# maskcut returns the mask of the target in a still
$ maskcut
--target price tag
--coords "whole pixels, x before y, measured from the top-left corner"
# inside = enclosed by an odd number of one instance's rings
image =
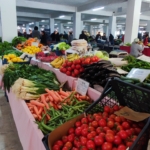
[[[32,42],[32,44],[30,45],[38,47],[39,43],[37,42]]]
[[[149,62],[150,64],[150,57],[143,55],[137,58],[137,59],[147,62]]]
[[[144,81],[146,77],[150,74],[150,70],[146,69],[141,69],[133,68],[129,73],[127,76],[129,78],[136,78],[140,80],[142,83]]]
[[[79,78],[78,78],[76,87],[76,91],[82,95],[85,96],[87,92],[89,85],[89,83]]]

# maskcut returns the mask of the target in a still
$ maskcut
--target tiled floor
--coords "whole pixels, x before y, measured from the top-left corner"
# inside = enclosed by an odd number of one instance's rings
[[[0,93],[0,150],[23,150],[23,149],[19,140],[19,139],[16,128],[13,118],[10,107],[8,102],[6,102],[6,100],[4,96],[4,94],[1,90]]]

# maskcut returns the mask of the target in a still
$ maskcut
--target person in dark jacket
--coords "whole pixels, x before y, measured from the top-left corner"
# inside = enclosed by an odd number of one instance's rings
[[[103,40],[107,41],[107,38],[105,32],[102,37],[102,41]]]
[[[87,41],[88,41],[86,34],[85,36],[85,31],[82,31],[81,35],[80,33],[79,39],[83,39]]]
[[[100,39],[101,41],[101,35],[99,31],[98,34],[97,34],[95,39],[97,43]]]
[[[71,31],[70,30],[68,38],[68,42],[70,45],[73,39],[73,35]]]
[[[109,37],[109,43],[110,41],[111,45],[114,45],[114,37],[111,33]]]
[[[38,28],[39,27],[35,26],[33,32],[32,31],[32,36],[33,38],[37,38],[40,39],[40,31],[39,33]]]
[[[64,38],[66,40],[68,40],[68,34],[64,31],[63,39]]]
[[[47,37],[45,31],[41,31],[41,44],[46,45],[47,45]]]
[[[59,42],[60,41],[60,37],[58,32],[56,31],[54,31],[51,35],[52,41]]]

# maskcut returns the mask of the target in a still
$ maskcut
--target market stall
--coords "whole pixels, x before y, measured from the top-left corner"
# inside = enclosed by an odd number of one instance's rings
[[[120,46],[120,50],[123,50],[129,53],[130,53],[130,48],[132,47],[128,46]],[[147,56],[150,56],[150,48],[144,48],[143,52],[142,53]]]

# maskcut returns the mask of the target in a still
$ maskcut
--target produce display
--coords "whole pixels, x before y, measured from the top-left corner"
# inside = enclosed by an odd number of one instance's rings
[[[5,41],[2,43],[0,43],[0,54],[1,56],[5,54],[4,53],[8,50],[12,50],[13,49],[12,44]]]
[[[131,43],[125,43],[124,46],[131,46]]]
[[[99,85],[103,87],[105,86],[108,80],[113,78],[116,77],[120,77],[119,73],[116,70],[113,66],[110,61],[102,60],[99,61],[92,64],[86,65],[84,65],[84,70],[81,75],[80,73],[80,78],[84,79],[84,80],[89,82],[91,87],[93,87],[95,85]]]
[[[122,67],[123,70],[130,72],[132,69],[133,68],[146,69],[150,69],[150,63],[140,60],[139,60],[134,57],[130,55],[127,56],[123,59],[128,61],[128,64],[123,66]]]
[[[109,54],[105,51],[96,51],[94,55],[101,59],[106,60],[110,59],[109,58]]]
[[[22,37],[14,37],[12,41],[12,44],[15,48],[18,44],[18,47],[20,50],[19,45],[21,44],[27,40],[26,38]]]
[[[21,56],[23,53],[18,51],[14,49],[10,49],[12,50],[8,50],[4,52],[4,55],[13,54],[17,56]]]
[[[48,89],[59,90],[60,83],[58,81],[54,73],[50,71],[48,71],[41,69],[36,66],[32,66],[23,64],[11,64],[7,66],[4,71],[3,81],[5,90],[7,90],[9,91],[12,86],[13,84],[14,86],[15,81],[20,78],[27,79],[38,83],[48,88]]]
[[[24,60],[22,58],[18,57],[14,54],[7,54],[9,55],[4,55],[3,59],[7,59],[8,64],[9,63],[18,62],[24,62]]]
[[[67,60],[69,61],[73,61],[80,58],[81,57],[77,54],[71,54],[67,55]]]
[[[121,107],[116,105],[112,108],[108,107],[110,106],[105,106],[104,108],[104,112],[94,113],[93,115],[89,114],[85,117],[80,120],[76,121],[73,127],[69,128],[68,133],[62,137],[62,138],[55,142],[52,148],[52,150],[69,150],[67,149],[77,150],[81,149],[82,150],[125,150],[130,147],[137,138],[137,137],[141,131],[144,126],[144,122],[136,122],[129,120],[128,120],[123,117],[117,116],[113,113],[123,107]]]
[[[55,51],[56,50],[60,50],[60,51],[69,49],[70,47],[71,46],[65,43],[66,42],[61,42],[53,46],[50,47]]]
[[[87,64],[91,64],[96,62],[100,60],[99,59],[97,56],[94,56],[90,57],[83,57],[79,59],[72,61],[70,61],[66,60],[62,67],[61,66],[60,71],[68,75],[68,76],[77,77],[84,71],[83,65]]]
[[[33,46],[27,46],[26,48],[22,49],[22,52],[30,54],[35,54],[42,51],[41,50],[39,47]]]
[[[51,52],[50,53],[38,52],[40,53],[36,53],[36,59],[37,59],[43,62],[50,62],[54,60],[58,57],[55,53]]]
[[[61,57],[57,57],[57,58],[53,60],[50,64],[55,68],[61,68],[61,67],[65,62],[65,58]]]

